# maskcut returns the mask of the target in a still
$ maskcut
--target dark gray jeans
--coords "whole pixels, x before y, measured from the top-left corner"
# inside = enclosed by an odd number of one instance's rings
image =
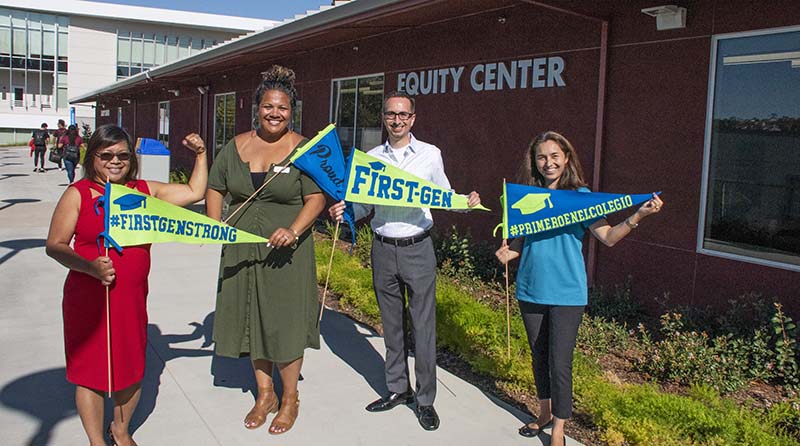
[[[417,400],[419,405],[432,405],[436,394],[436,305],[435,298],[436,262],[432,239],[428,237],[418,243],[405,247],[399,247],[373,239],[371,255],[372,261],[373,284],[381,314],[386,350],[385,371],[386,383],[390,392],[405,392],[409,386],[409,373],[407,360],[409,347],[406,343],[405,329],[405,299],[407,294],[408,305],[415,342],[415,367]]]

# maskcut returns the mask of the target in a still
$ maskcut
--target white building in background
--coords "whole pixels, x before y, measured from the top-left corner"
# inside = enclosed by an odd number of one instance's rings
[[[275,26],[276,21],[74,0],[0,0],[0,144],[27,143],[32,131],[46,121],[52,130],[60,118],[69,123],[73,116],[78,124],[87,123],[94,129],[95,114],[93,103],[70,105],[69,99],[154,67],[174,61],[246,33]]]

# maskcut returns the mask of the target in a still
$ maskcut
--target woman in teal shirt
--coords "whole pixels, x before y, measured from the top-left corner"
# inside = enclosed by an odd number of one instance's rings
[[[655,195],[621,223],[612,226],[603,218],[571,225],[560,229],[516,239],[508,246],[505,241],[495,254],[503,265],[521,255],[516,293],[532,354],[533,368],[540,408],[537,420],[518,429],[521,436],[534,437],[545,427],[552,426],[551,446],[563,446],[565,442],[564,431],[565,420],[572,416],[572,360],[578,329],[587,300],[587,281],[582,249],[582,239],[587,229],[606,246],[612,246],[629,234],[643,218],[658,212],[663,205],[662,199]],[[550,189],[575,190],[588,193],[581,166],[574,148],[568,140],[556,132],[548,131],[537,136],[526,151],[520,174],[519,182]]]

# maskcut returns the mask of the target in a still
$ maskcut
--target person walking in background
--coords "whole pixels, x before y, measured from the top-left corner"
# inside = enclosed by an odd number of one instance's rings
[[[587,229],[606,246],[612,246],[629,234],[646,217],[659,212],[664,203],[656,194],[621,223],[612,226],[602,217],[591,221],[575,224],[556,230],[514,239],[509,246],[505,241],[495,254],[502,265],[521,256],[517,277],[516,294],[532,354],[533,370],[539,402],[539,412],[537,420],[518,429],[519,434],[526,437],[536,437],[542,429],[552,425],[550,446],[565,446],[565,421],[572,416],[572,362],[578,329],[587,300],[587,278],[582,252],[582,239]],[[576,151],[568,140],[557,132],[549,131],[537,136],[530,144],[523,157],[518,182],[549,189],[575,190],[589,193]]]
[[[63,156],[64,154],[62,149],[59,145],[62,137],[67,133],[67,128],[64,119],[59,119],[57,124],[57,128],[53,132],[53,144],[50,150],[58,151],[62,158],[59,160],[58,165],[60,171],[64,170]]]
[[[118,126],[104,124],[91,136],[84,162],[84,178],[68,187],[59,201],[53,214],[46,243],[46,254],[69,269],[62,301],[67,380],[76,385],[75,399],[78,412],[91,446],[107,445],[103,434],[104,392],[113,392],[114,410],[113,421],[108,428],[111,442],[121,446],[134,444],[128,426],[141,394],[141,384],[144,374],[148,319],[146,305],[150,264],[150,244],[126,247],[123,255],[112,249],[106,254],[100,251],[99,235],[104,229],[103,206],[97,203],[103,197],[106,181],[122,185],[179,206],[184,206],[202,200],[206,187],[208,170],[203,140],[195,134],[188,135],[182,143],[196,153],[195,165],[188,184],[172,184],[155,181],[136,180],[138,167],[130,135]],[[109,389],[108,377],[105,305],[106,286],[110,293],[110,324],[113,388]]]
[[[441,421],[433,406],[436,394],[436,259],[430,233],[433,223],[430,210],[426,208],[363,205],[356,203],[354,207],[356,220],[365,217],[374,209],[374,215],[370,223],[374,233],[371,253],[374,289],[380,310],[386,348],[385,375],[387,387],[390,393],[366,406],[368,412],[379,412],[389,410],[400,404],[414,403],[415,392],[411,390],[407,360],[410,348],[406,338],[406,294],[414,338],[417,415],[419,423],[424,430],[437,430]],[[435,146],[418,140],[410,133],[416,118],[414,98],[402,92],[392,92],[387,95],[383,108],[383,123],[389,136],[385,143],[370,150],[369,154],[418,177],[431,181],[444,188],[450,189],[449,180],[445,174],[440,150]],[[341,221],[346,204],[342,201],[328,208],[331,218]],[[479,194],[474,191],[469,194],[468,203],[471,208],[480,204]]]
[[[69,126],[65,133],[57,142],[57,148],[61,152],[63,161],[67,171],[68,183],[73,183],[75,175],[75,168],[78,163],[80,156],[80,147],[83,143],[82,139],[78,134],[77,128],[74,124]]]
[[[47,142],[51,139],[46,127],[48,127],[46,123],[42,123],[40,129],[35,129],[32,133],[32,139],[34,147],[34,168],[33,172],[37,172],[41,173],[45,172],[44,166],[45,156],[47,149]]]
[[[325,205],[325,198],[312,179],[293,166],[286,166],[288,156],[308,140],[289,128],[296,102],[295,75],[291,69],[276,65],[267,70],[255,95],[259,124],[257,129],[237,135],[219,152],[211,169],[206,202],[208,217],[221,220],[224,195],[232,194],[231,208],[238,211],[230,222],[232,226],[269,239],[269,244],[243,244],[227,245],[222,248],[219,283],[213,332],[216,353],[221,356],[236,358],[250,356],[259,393],[255,403],[244,419],[245,428],[255,429],[265,424],[268,414],[278,411],[269,428],[269,434],[283,434],[292,428],[299,413],[298,382],[306,348],[319,349],[318,299],[313,238],[310,227]],[[280,404],[274,390],[272,376],[274,365],[278,369],[284,389]],[[270,181],[252,200],[243,203],[268,180]]]

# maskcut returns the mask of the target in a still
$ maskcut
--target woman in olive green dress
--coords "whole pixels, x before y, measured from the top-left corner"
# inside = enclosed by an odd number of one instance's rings
[[[206,197],[207,211],[210,217],[220,220],[224,195],[232,195],[231,211],[237,209],[266,181],[275,176],[257,195],[234,215],[229,224],[242,230],[269,238],[269,244],[241,244],[225,245],[222,251],[213,335],[217,355],[236,358],[250,356],[259,392],[254,406],[244,419],[245,428],[254,429],[264,424],[269,413],[278,412],[268,429],[271,434],[281,434],[291,429],[298,414],[299,403],[297,386],[305,348],[319,348],[318,306],[313,238],[309,229],[325,204],[325,198],[315,183],[291,164],[284,168],[289,155],[307,139],[288,128],[296,98],[293,70],[274,65],[266,74],[256,93],[259,123],[257,130],[236,135],[217,155],[211,169]],[[283,394],[280,404],[273,388],[272,375],[273,364],[278,368],[283,386]]]

